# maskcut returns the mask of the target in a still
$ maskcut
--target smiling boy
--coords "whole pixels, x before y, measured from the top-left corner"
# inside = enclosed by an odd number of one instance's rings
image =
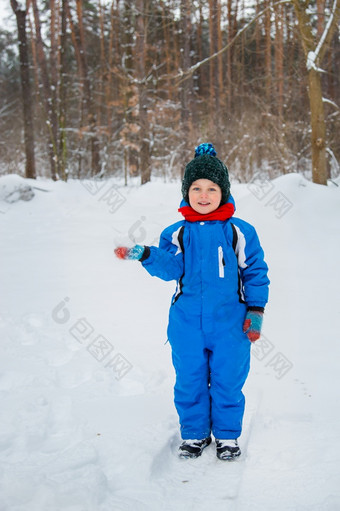
[[[254,227],[240,219],[233,217],[235,206],[232,198],[227,167],[216,156],[216,152],[212,144],[202,144],[195,149],[195,157],[186,167],[182,184],[183,201],[179,210],[185,219],[166,228],[161,234],[159,247],[137,246],[131,248],[119,247],[115,250],[117,257],[124,259],[138,259],[151,275],[166,280],[177,280],[177,287],[172,299],[169,315],[168,334],[176,376],[174,395],[181,428],[182,443],[179,447],[179,457],[196,459],[211,442],[211,434],[215,437],[217,458],[224,460],[231,460],[242,454],[237,440],[241,433],[245,402],[242,388],[249,372],[250,360],[250,345],[260,337],[264,308],[267,302],[269,281],[263,252]]]

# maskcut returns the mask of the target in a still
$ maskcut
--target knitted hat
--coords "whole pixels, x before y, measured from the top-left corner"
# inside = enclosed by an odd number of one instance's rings
[[[228,170],[224,163],[217,158],[215,149],[211,143],[204,143],[195,148],[195,156],[193,160],[189,162],[186,166],[182,184],[182,191],[183,197],[186,202],[189,202],[188,192],[190,187],[193,182],[199,179],[208,179],[220,186],[222,193],[222,197],[221,204],[227,203],[230,193],[230,185],[228,173]]]

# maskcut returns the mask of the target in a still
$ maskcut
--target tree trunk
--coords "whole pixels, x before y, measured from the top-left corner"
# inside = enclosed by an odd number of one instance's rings
[[[227,49],[226,62],[226,86],[227,92],[226,96],[227,100],[227,111],[230,113],[232,109],[232,48]],[[232,7],[232,0],[227,0],[227,10],[228,28],[227,32],[228,36],[228,45],[231,41],[233,36]]]
[[[136,31],[136,51],[139,97],[139,139],[140,153],[139,157],[141,178],[141,185],[145,184],[150,181],[151,174],[150,159],[150,146],[149,142],[150,132],[147,109],[147,93],[145,79],[146,74],[145,67],[145,55],[146,51],[145,30],[144,14],[145,10],[145,4],[144,0],[137,0]]]
[[[60,129],[59,150],[60,159],[59,164],[61,178],[65,181],[67,181],[67,154],[66,131],[66,85],[67,65],[66,61],[67,41],[67,17],[66,13],[65,0],[62,0],[61,15],[60,51],[60,56],[59,99],[60,103],[59,110],[59,125]]]
[[[200,0],[198,7],[199,11],[199,20],[198,20],[196,33],[197,33],[196,41],[197,53],[197,58],[199,62],[203,60],[202,36],[203,30],[203,25],[202,0]],[[206,74],[199,71],[199,93],[202,97],[206,92],[206,86],[207,82],[206,78]]]
[[[216,34],[214,31],[214,0],[209,0],[209,54],[212,55],[216,53]],[[212,59],[209,63],[209,106],[209,110],[212,111],[214,107],[215,92],[215,73],[216,59]]]
[[[261,38],[261,26],[259,22],[255,24],[255,49],[256,47],[255,56],[256,57],[255,64],[255,71],[257,75],[260,71],[261,67],[261,46],[260,42]],[[261,11],[260,2],[260,0],[256,0],[256,15]]]
[[[276,8],[275,15],[275,31],[276,35],[275,40],[275,71],[276,79],[277,101],[277,108],[279,119],[281,129],[283,118],[283,100],[284,102],[283,93],[284,84],[283,61],[283,21],[284,17],[283,12],[284,7],[280,5]]]
[[[101,170],[99,143],[96,132],[97,122],[93,101],[87,62],[84,27],[83,26],[83,17],[82,0],[76,0],[76,6],[78,26],[76,27],[73,21],[68,0],[65,0],[65,7],[70,24],[72,36],[72,41],[74,45],[80,78],[81,84],[81,90],[83,103],[82,106],[82,110],[87,112],[87,123],[90,137],[91,151],[91,175],[93,176],[99,174]]]
[[[91,172],[92,176],[99,174],[101,170],[99,146],[99,141],[96,133],[97,125],[97,121],[93,99],[88,68],[86,47],[85,40],[85,35],[83,23],[83,4],[82,0],[76,0],[76,7],[79,32],[79,48],[82,66],[84,89],[90,135],[91,137]]]
[[[107,63],[109,60],[106,54],[105,41],[104,19],[103,8],[100,0],[98,1],[99,19],[99,25],[100,29],[99,33],[100,43],[100,62],[97,79],[98,83],[96,93],[100,98],[104,98],[105,91],[106,89],[105,85],[107,81]],[[97,109],[97,114],[96,114],[98,126],[104,126],[105,122],[103,118],[104,117],[103,106],[105,107],[105,113],[106,111],[106,107],[105,102],[99,101]],[[106,123],[107,125],[107,118]]]
[[[320,38],[323,32],[324,28],[324,14],[325,4],[325,0],[316,0],[317,8],[317,33],[319,38]]]
[[[44,51],[44,47],[41,34],[41,27],[38,8],[37,5],[36,0],[31,0],[33,9],[36,36],[35,40],[37,56],[41,75],[41,80],[43,99],[43,104],[45,112],[45,119],[48,135],[48,153],[50,158],[51,176],[53,180],[58,180],[58,163],[58,118],[55,105],[53,99],[52,89],[48,70],[46,56]]]
[[[133,65],[134,40],[135,30],[134,15],[135,9],[134,4],[134,0],[124,0],[123,9],[123,34],[121,46],[122,48],[122,53],[121,57],[124,82],[123,100],[124,122],[124,126],[121,132],[122,142],[125,148],[125,152],[127,160],[127,166],[129,175],[133,176],[137,176],[139,171],[138,148],[138,133],[136,133],[137,117],[138,117],[137,106],[139,101],[137,87],[131,78],[134,72]]]
[[[119,0],[116,0],[116,8],[114,8],[114,0],[112,0],[111,17],[111,27],[110,42],[109,63],[109,67],[111,72],[112,66],[115,70],[115,72],[117,75],[117,67],[120,61],[121,49],[121,40],[119,32],[120,18],[120,11]],[[108,88],[111,92],[113,97],[113,101],[118,101],[120,88],[119,85],[119,81],[116,75],[114,75],[110,72],[109,77]],[[111,84],[112,78],[114,78],[112,85]],[[111,115],[109,118],[111,119]],[[109,92],[108,95],[109,98]]]
[[[171,64],[170,41],[169,26],[167,16],[167,12],[163,1],[162,4],[162,28],[165,47],[166,72],[167,76],[166,85],[168,92],[169,99],[171,100],[173,96],[172,92],[171,81],[170,83]]]
[[[267,9],[265,16],[265,76],[265,93],[266,99],[270,111],[270,106],[272,83],[272,73],[271,52],[271,48],[272,44],[271,39],[271,11]],[[266,0],[266,7],[270,5],[271,0]]]
[[[312,24],[311,15],[306,12],[307,5],[303,4],[298,0],[293,0],[294,7],[298,22],[301,40],[307,62],[306,66],[308,73],[308,81],[311,118],[311,141],[313,182],[320,184],[327,185],[326,137],[326,131],[323,102],[322,97],[321,76],[319,67],[326,52],[330,46],[332,39],[340,18],[340,0],[334,0],[330,17],[320,38],[316,41],[312,28]],[[323,10],[320,14],[323,23]]]
[[[192,78],[182,81],[180,88],[181,116],[181,127],[182,139],[184,147],[182,152],[184,161],[187,161],[191,152],[189,145],[190,138],[190,109],[192,85]],[[184,73],[190,68],[190,35],[191,31],[190,12],[190,4],[189,0],[180,0],[180,12],[181,16],[180,23],[181,32],[180,37],[180,67]],[[182,173],[184,170],[183,165],[182,167]]]
[[[311,133],[312,155],[312,166],[313,182],[319,184],[327,185],[327,172],[326,149],[326,132],[324,111],[324,107],[322,97],[321,77],[319,72],[313,69],[312,68],[308,74],[309,91],[309,95],[311,114]]]
[[[16,0],[11,0],[11,6],[16,17],[18,32],[20,66],[23,106],[24,128],[25,156],[26,154],[25,174],[26,178],[36,179],[34,143],[34,131],[32,109],[32,97],[29,70],[29,63],[26,30],[26,22],[27,10],[21,10]]]
[[[211,133],[214,138],[214,144],[219,154],[221,152],[222,144],[222,131],[220,126],[222,85],[222,55],[219,55],[216,59],[212,59],[210,63],[210,100],[211,122]],[[219,0],[209,0],[209,15],[210,43],[210,54],[215,54],[221,49],[222,43],[220,21],[220,9]]]

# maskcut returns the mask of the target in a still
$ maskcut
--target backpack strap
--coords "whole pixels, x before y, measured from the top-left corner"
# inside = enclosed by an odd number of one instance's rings
[[[180,229],[178,233],[178,241],[183,254],[184,254],[185,250],[184,249],[184,245],[183,240],[184,230],[185,226],[183,225]]]
[[[235,227],[233,223],[231,223],[231,225],[233,233],[232,246],[235,253],[236,253],[236,249],[238,238],[237,232]]]
[[[183,279],[184,273],[179,279],[175,295],[173,298],[172,305],[176,302],[183,292],[182,290],[183,286]],[[183,240],[184,230],[185,226],[183,225],[178,232],[177,237],[178,243],[180,247],[183,254],[183,256],[185,251],[184,246]]]
[[[245,299],[243,291],[243,286],[240,272],[240,268],[238,268],[238,290],[239,302],[246,304]],[[237,231],[233,223],[231,223],[232,230],[233,232],[232,247],[235,253],[237,260],[238,258],[238,254],[236,253],[236,249],[238,240],[238,236]]]

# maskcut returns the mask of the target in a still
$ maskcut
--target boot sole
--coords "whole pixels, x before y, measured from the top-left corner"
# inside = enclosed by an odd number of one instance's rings
[[[222,460],[223,461],[232,461],[239,457],[241,455],[241,451],[237,453],[232,453],[226,454],[225,452],[220,454],[218,453],[216,454],[218,459]]]

